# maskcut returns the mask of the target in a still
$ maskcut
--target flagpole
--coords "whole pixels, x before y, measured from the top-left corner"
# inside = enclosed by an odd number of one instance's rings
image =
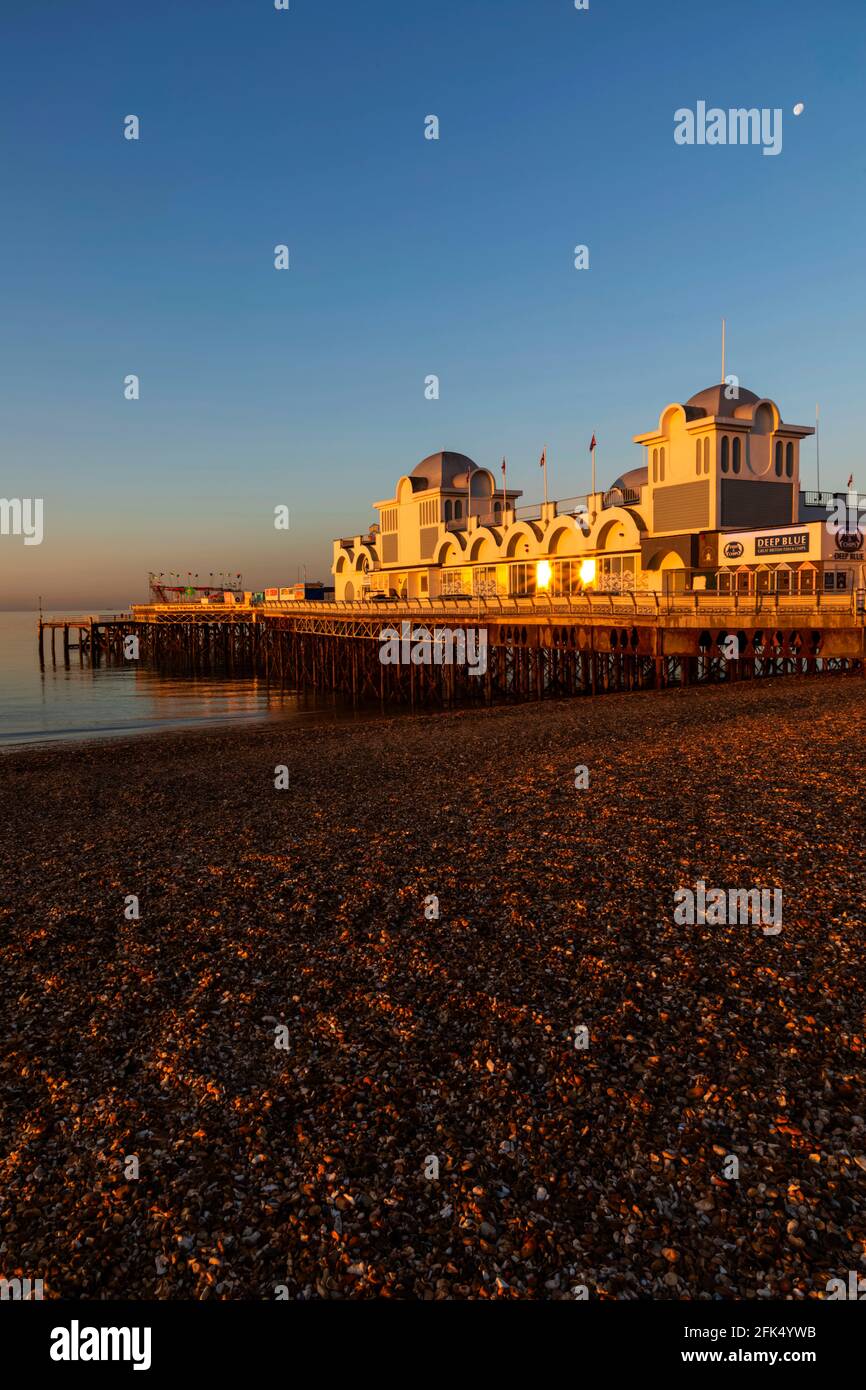
[[[507,509],[506,473],[506,460],[503,456],[502,466],[503,486],[503,525],[505,522],[505,513]]]
[[[820,453],[819,430],[819,406],[816,402],[815,412],[816,424],[815,436],[816,434],[816,459],[817,481],[817,490],[820,495]]]
[[[594,445],[591,452],[592,464],[592,492],[594,497],[596,490],[596,446]]]
[[[546,505],[548,501],[547,461],[547,453],[546,446],[545,444],[543,454],[544,491],[544,501]]]

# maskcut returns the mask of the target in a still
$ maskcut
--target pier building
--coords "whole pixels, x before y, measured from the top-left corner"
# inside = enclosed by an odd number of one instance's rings
[[[863,536],[857,528],[839,535],[827,525],[834,495],[805,492],[800,486],[800,445],[815,429],[785,422],[775,401],[741,387],[719,384],[664,407],[655,428],[634,436],[643,462],[614,479],[606,490],[530,506],[518,506],[520,492],[502,485],[496,475],[459,452],[434,453],[398,479],[394,495],[373,504],[378,520],[365,532],[333,541],[335,599],[352,601],[390,596],[407,600],[474,597],[525,598],[543,594],[560,599],[585,593],[793,595],[854,591],[863,587]]]

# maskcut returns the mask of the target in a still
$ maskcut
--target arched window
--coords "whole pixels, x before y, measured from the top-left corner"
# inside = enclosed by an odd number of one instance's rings
[[[658,483],[658,450],[654,448],[652,455],[652,465],[653,483]]]
[[[703,456],[704,474],[709,474],[710,464],[710,441],[709,436],[704,437],[703,450]]]
[[[454,510],[453,514],[456,521],[462,519],[462,503],[459,499],[454,502]]]
[[[501,512],[501,501],[497,499],[494,502],[494,506],[493,508],[495,517],[498,517]]]
[[[444,519],[447,524],[452,518],[452,505],[450,500],[446,500],[444,504]]]
[[[785,471],[788,478],[793,477],[794,450],[794,446],[792,442],[788,442],[786,446],[786,451]]]
[[[727,436],[723,436],[721,444],[721,469],[722,473],[727,473],[729,468],[729,440]]]
[[[702,463],[702,444],[700,439],[697,439],[695,445],[695,471],[697,476],[701,473]]]
[[[732,456],[732,470],[734,474],[739,474],[741,465],[741,441],[738,436],[733,439]]]
[[[665,450],[663,446],[660,450],[659,465],[659,481],[664,483],[665,469]]]
[[[781,441],[777,441],[775,445],[775,472],[776,476],[781,478],[783,469],[783,447]]]

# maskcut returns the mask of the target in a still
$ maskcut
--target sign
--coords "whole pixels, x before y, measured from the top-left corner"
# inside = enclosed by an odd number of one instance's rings
[[[744,547],[740,542],[735,541],[727,543],[724,547],[724,556],[728,559],[738,559],[743,555]]]
[[[863,549],[863,534],[859,529],[849,532],[843,531],[837,531],[835,539],[838,551],[846,555],[851,555]]]
[[[783,533],[760,536],[755,537],[755,552],[756,556],[796,553],[807,553],[809,549],[809,534],[806,530],[801,532]]]
[[[279,600],[279,588],[266,588],[264,591],[265,602],[275,602]]]

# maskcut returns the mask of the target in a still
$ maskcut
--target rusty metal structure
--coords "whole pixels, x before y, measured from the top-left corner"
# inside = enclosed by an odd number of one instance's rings
[[[716,681],[750,680],[775,675],[815,675],[831,671],[866,674],[866,626],[855,595],[817,595],[808,601],[758,596],[586,594],[578,598],[423,600],[383,604],[372,602],[288,602],[264,608],[239,604],[143,605],[109,619],[40,620],[40,657],[44,631],[55,625],[86,627],[87,639],[79,648],[79,659],[93,662],[125,660],[124,637],[136,636],[138,659],[158,668],[193,674],[254,674],[283,689],[340,695],[354,702],[430,706],[587,695]],[[437,632],[486,634],[485,667],[475,675],[465,663],[431,660]],[[379,658],[384,644],[396,635],[409,641],[409,658],[387,665]]]

